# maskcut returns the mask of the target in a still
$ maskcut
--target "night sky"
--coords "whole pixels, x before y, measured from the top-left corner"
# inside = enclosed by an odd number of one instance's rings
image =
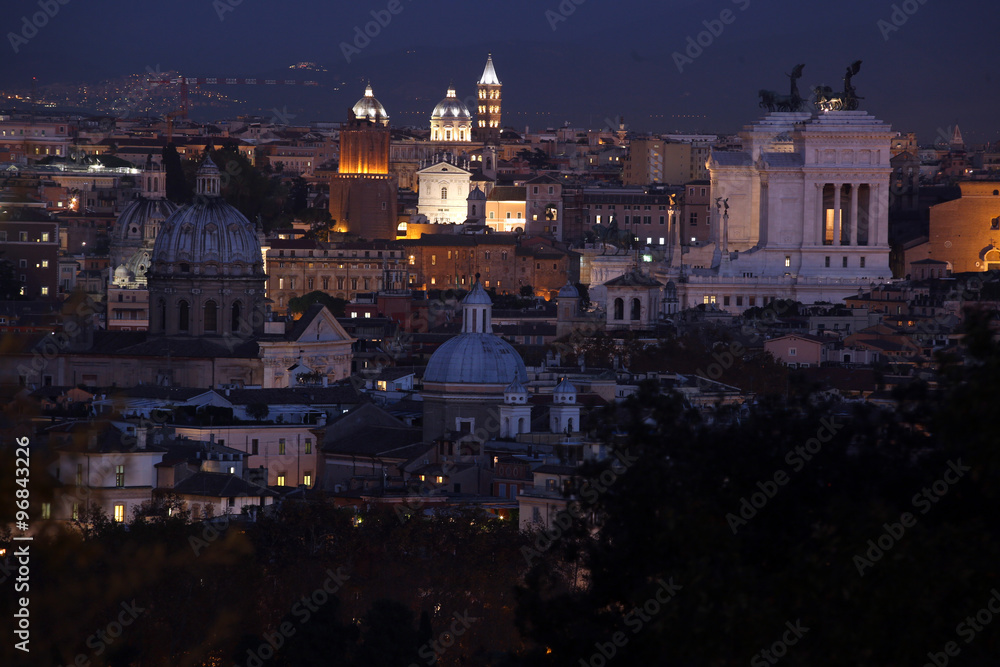
[[[41,83],[90,81],[142,72],[148,67],[179,71],[188,76],[288,76],[290,64],[311,60],[329,69],[319,79],[325,85],[310,89],[224,90],[250,102],[238,112],[285,108],[299,120],[342,120],[369,78],[395,124],[427,124],[431,110],[453,80],[461,99],[472,95],[488,52],[492,52],[504,89],[504,123],[520,129],[570,124],[594,128],[608,125],[621,113],[632,130],[733,132],[758,117],[757,90],[764,88],[788,93],[787,73],[799,61],[806,65],[799,87],[803,94],[819,83],[840,90],[845,67],[858,58],[865,62],[854,82],[864,108],[901,131],[916,131],[922,144],[932,142],[958,122],[968,143],[1000,139],[996,110],[1000,105],[1000,87],[995,79],[998,14],[991,3],[941,0],[805,2],[749,0],[656,3],[633,0],[433,0],[380,0],[352,3],[293,0],[178,0],[156,3],[116,0],[69,0],[15,55],[8,33],[21,31],[21,17],[39,11],[38,0],[5,0],[0,86],[28,86],[32,75]],[[371,11],[392,18],[349,63],[341,50],[372,17]],[[689,37],[696,40],[709,21],[718,32],[694,59],[678,68],[672,54],[686,52]]]

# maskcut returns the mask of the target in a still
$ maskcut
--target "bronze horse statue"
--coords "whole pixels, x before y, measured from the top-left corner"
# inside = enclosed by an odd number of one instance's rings
[[[859,105],[859,100],[865,99],[856,95],[856,90],[852,83],[852,77],[859,72],[862,61],[858,59],[847,68],[844,79],[844,91],[838,95],[834,93],[831,87],[825,85],[816,87],[812,90],[815,96],[814,105],[822,111],[839,110],[856,110]]]
[[[597,241],[601,243],[606,253],[606,244],[614,245],[617,249],[615,254],[618,255],[620,250],[624,249],[626,252],[634,247],[637,239],[630,230],[620,229],[618,227],[616,218],[612,217],[608,226],[598,223],[592,226],[592,232]]]
[[[774,91],[764,90],[759,90],[760,102],[759,107],[765,108],[769,111],[785,111],[794,112],[800,110],[805,100],[800,96],[797,86],[797,81],[802,75],[804,64],[799,64],[795,66],[790,74],[786,74],[790,80],[790,93],[787,95],[780,95]]]

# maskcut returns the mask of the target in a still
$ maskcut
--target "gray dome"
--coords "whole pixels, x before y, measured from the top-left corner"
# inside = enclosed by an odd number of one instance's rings
[[[567,284],[562,287],[557,294],[557,298],[579,298],[580,295],[577,289],[571,283],[567,281]]]
[[[372,88],[369,83],[366,88],[365,95],[353,106],[352,110],[357,120],[366,119],[372,122],[384,122],[388,121],[388,115],[383,105],[374,97]]]
[[[424,383],[490,384],[508,386],[514,381],[524,383],[528,381],[525,365],[520,356],[512,346],[498,336],[487,333],[464,333],[448,340],[432,355],[427,365],[423,378]]]
[[[486,200],[487,198],[484,192],[477,186],[470,192],[466,200]]]
[[[576,387],[566,378],[564,377],[556,386],[553,391],[553,394],[575,394],[577,391]]]
[[[156,239],[151,259],[152,268],[156,273],[172,272],[179,269],[176,265],[181,263],[200,267],[199,272],[207,274],[226,273],[233,275],[263,274],[263,268],[261,246],[254,227],[238,210],[219,197],[199,197],[196,202],[175,212],[164,222]]]
[[[115,224],[112,239],[126,245],[129,241],[141,241],[144,237],[144,228],[148,222],[161,223],[178,210],[178,206],[166,199],[148,199],[144,197],[137,197],[128,203],[122,211]]]
[[[432,120],[443,120],[453,118],[467,119],[471,120],[471,114],[468,108],[462,101],[457,98],[455,88],[449,87],[446,96],[434,109],[432,113]]]

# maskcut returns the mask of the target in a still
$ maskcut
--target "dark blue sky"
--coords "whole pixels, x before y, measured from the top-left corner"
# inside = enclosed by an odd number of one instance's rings
[[[71,0],[15,54],[7,33],[21,31],[21,17],[39,11],[37,0],[6,0],[0,25],[5,36],[0,64],[0,85],[26,85],[34,74],[40,83],[88,81],[144,71],[147,66],[180,71],[189,76],[262,76],[282,74],[290,63],[313,60],[330,69],[328,83],[340,79],[350,83],[338,92],[329,85],[312,89],[224,90],[252,101],[247,110],[287,109],[300,119],[342,120],[346,108],[358,98],[368,77],[395,122],[425,125],[431,109],[453,80],[461,98],[472,94],[487,53],[492,51],[504,89],[504,123],[520,128],[564,123],[597,128],[619,113],[636,130],[735,131],[758,116],[757,90],[765,88],[788,92],[786,73],[798,62],[806,63],[800,92],[822,83],[839,90],[846,65],[859,58],[865,62],[854,82],[866,108],[901,131],[916,131],[921,142],[929,142],[957,122],[969,143],[1000,139],[996,109],[1000,107],[1000,87],[995,79],[998,13],[992,3],[942,0],[805,2],[749,0],[651,3],[634,0],[398,0],[398,14],[387,14],[388,0],[349,3],[296,0],[179,0],[157,3],[116,0]],[[348,64],[341,47],[372,19],[372,10],[392,18]],[[726,10],[729,23],[713,23],[718,34],[680,71],[671,54],[680,52]],[[891,23],[895,4],[898,29]]]

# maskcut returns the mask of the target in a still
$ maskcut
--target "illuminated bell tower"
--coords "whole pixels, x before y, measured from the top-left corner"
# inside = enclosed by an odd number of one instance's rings
[[[477,85],[478,90],[476,132],[478,141],[498,143],[501,129],[501,93],[502,85],[497,76],[493,63],[491,53],[489,55],[483,74]]]

